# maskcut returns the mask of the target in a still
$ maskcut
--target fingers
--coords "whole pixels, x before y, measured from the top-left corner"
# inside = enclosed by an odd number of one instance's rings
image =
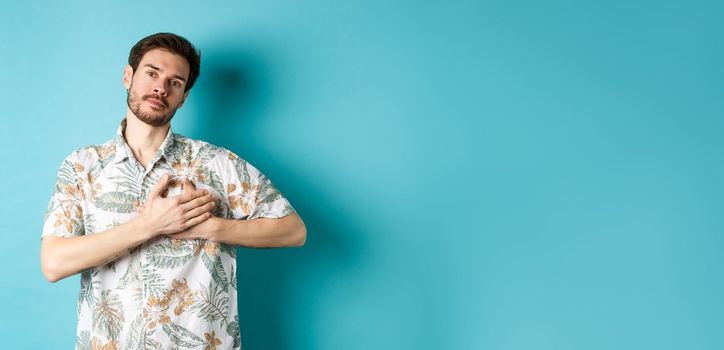
[[[202,214],[195,217],[187,221],[184,225],[187,228],[192,227],[201,223],[205,221],[211,217],[211,213],[207,211]]]
[[[200,207],[205,205],[210,202],[213,203],[213,199],[212,195],[208,194],[191,200],[181,205],[181,206],[184,211],[189,211],[197,207]]]
[[[208,190],[193,190],[193,191],[185,193],[182,194],[177,197],[180,204],[183,204],[202,196],[204,196],[208,194]]]
[[[215,204],[212,200],[209,202],[204,204],[196,207],[188,211],[184,216],[187,220],[198,216],[204,213],[209,212],[211,211]]]
[[[148,198],[149,200],[156,197],[160,197],[162,192],[165,190],[168,185],[169,176],[168,174],[164,174],[153,189],[149,194]]]

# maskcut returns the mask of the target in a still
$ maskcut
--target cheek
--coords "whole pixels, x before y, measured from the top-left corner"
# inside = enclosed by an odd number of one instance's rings
[[[139,92],[146,91],[152,82],[142,76],[135,76],[133,80],[132,79],[131,89],[137,91],[135,92]]]
[[[168,102],[171,107],[177,108],[183,103],[183,99],[182,97],[178,97],[174,95],[175,96],[168,96],[167,99]]]

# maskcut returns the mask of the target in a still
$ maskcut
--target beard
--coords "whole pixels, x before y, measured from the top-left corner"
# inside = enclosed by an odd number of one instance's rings
[[[127,104],[132,112],[138,119],[147,124],[153,126],[161,126],[167,124],[173,117],[178,107],[173,108],[169,108],[167,101],[157,95],[145,95],[140,97],[135,94],[133,88],[132,83],[127,92]],[[153,111],[149,112],[144,112],[141,108],[141,103],[150,97],[162,102],[165,108],[162,110],[157,112]],[[164,115],[163,110],[167,110]]]

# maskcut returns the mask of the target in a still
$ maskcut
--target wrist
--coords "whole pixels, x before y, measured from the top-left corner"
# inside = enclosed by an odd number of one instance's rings
[[[133,230],[145,240],[152,238],[159,234],[158,229],[154,226],[152,221],[147,218],[149,217],[142,215],[132,221],[134,224]]]
[[[211,225],[209,225],[209,230],[208,234],[209,234],[208,240],[215,241],[222,241],[223,232],[225,232],[227,223],[226,220],[213,216],[208,219],[208,220]]]

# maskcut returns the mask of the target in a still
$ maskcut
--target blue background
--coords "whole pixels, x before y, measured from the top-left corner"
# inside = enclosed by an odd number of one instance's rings
[[[723,164],[724,5],[713,1],[513,1],[123,1],[3,2],[0,6],[1,222],[0,338],[5,349],[69,349],[75,344],[77,276],[52,284],[43,279],[39,266],[39,239],[43,216],[61,160],[74,149],[111,138],[125,112],[125,91],[120,81],[131,45],[148,34],[167,30],[188,37],[202,52],[202,73],[187,102],[173,120],[174,131],[232,149],[267,174],[294,205],[309,227],[307,245],[300,249],[262,250],[240,249],[238,278],[242,341],[246,349],[724,349]]]

